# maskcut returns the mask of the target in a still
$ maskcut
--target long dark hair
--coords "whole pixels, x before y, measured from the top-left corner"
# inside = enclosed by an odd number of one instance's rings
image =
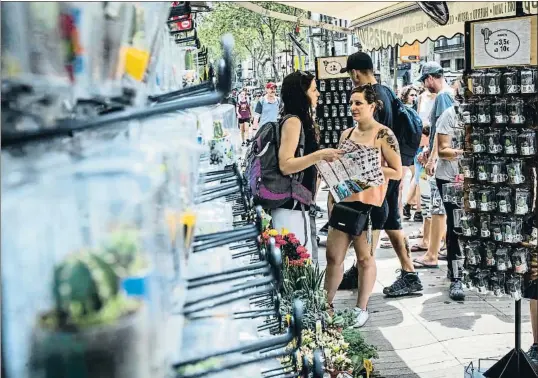
[[[315,76],[307,72],[298,71],[290,74],[283,79],[281,90],[282,107],[281,112],[281,116],[283,117],[287,115],[295,115],[301,120],[306,138],[312,137],[317,144],[319,137],[317,129],[314,124],[312,110],[312,106],[308,97],[307,93]]]

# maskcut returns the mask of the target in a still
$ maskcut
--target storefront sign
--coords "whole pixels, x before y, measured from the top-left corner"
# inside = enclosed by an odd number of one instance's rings
[[[523,12],[526,14],[538,14],[538,1],[523,1]]]
[[[537,36],[538,23],[536,16],[527,16],[523,17],[510,18],[503,20],[480,22],[472,23],[470,31],[471,65],[472,69],[495,67],[517,66],[533,64],[536,64],[538,43]]]
[[[396,45],[402,46],[406,43],[411,45],[416,41],[423,42],[427,39],[435,40],[441,36],[449,38],[464,31],[464,22],[469,21],[511,16],[516,14],[516,1],[508,2],[447,2],[449,10],[449,19],[446,25],[440,25],[433,21],[421,9],[393,17],[358,28],[355,32],[365,50],[371,51]]]

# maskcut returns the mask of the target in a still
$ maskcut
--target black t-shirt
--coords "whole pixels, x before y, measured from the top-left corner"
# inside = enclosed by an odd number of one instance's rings
[[[383,109],[377,110],[374,116],[376,121],[388,127],[394,131],[393,115],[392,108],[392,97],[390,93],[390,89],[385,86],[376,83],[373,86],[379,100],[383,101]]]

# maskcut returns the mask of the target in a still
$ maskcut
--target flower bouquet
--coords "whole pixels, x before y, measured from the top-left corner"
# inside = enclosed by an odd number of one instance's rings
[[[262,241],[264,245],[267,245],[272,236],[275,240],[275,246],[281,250],[283,259],[287,266],[302,266],[309,265],[311,262],[310,255],[305,247],[301,245],[300,241],[296,238],[295,234],[291,233],[287,230],[283,228],[280,234],[274,229],[269,229],[262,234]]]

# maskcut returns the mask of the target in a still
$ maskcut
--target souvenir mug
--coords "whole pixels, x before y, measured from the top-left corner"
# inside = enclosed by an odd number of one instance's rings
[[[536,133],[532,130],[524,130],[518,137],[519,153],[523,156],[531,156],[535,155],[536,151],[535,145],[536,141]]]
[[[492,105],[494,118],[494,122],[497,124],[507,124],[509,120],[507,108],[507,100],[503,98],[498,98]]]
[[[521,184],[525,182],[525,177],[523,173],[523,161],[519,160],[514,160],[512,161],[506,165],[508,178],[509,183],[517,185]]]
[[[491,122],[491,103],[489,99],[484,99],[480,101],[479,101],[477,105],[477,122],[480,124],[490,124]]]
[[[511,190],[508,188],[503,188],[498,191],[496,196],[497,200],[497,208],[500,213],[507,214],[512,212],[512,203]]]
[[[333,97],[333,104],[339,104],[340,102],[340,97],[338,93],[339,92],[334,92]]]
[[[343,91],[344,89],[344,81],[343,79],[339,79],[338,82],[338,89],[339,91]]]
[[[334,121],[334,129],[338,131],[341,130],[341,122],[339,118],[336,118]]]
[[[333,129],[333,120],[330,118],[329,117],[326,121],[326,127],[327,131],[332,131]]]
[[[510,122],[511,124],[520,125],[525,123],[524,108],[524,104],[523,100],[518,98],[513,98],[508,104],[508,110],[510,118]]]
[[[504,132],[501,136],[501,143],[503,147],[504,151],[505,154],[510,155],[517,155],[518,151],[517,150],[517,141],[518,133],[516,130],[510,129]]]
[[[485,135],[485,139],[487,146],[487,152],[490,154],[498,154],[502,153],[503,149],[503,148],[500,141],[500,132],[499,130],[495,130],[490,132]]]
[[[520,93],[520,85],[519,74],[517,70],[512,70],[505,72],[502,76],[502,80],[504,92],[506,94],[516,94]]]
[[[341,117],[345,117],[345,106],[343,105],[339,105],[339,109],[338,107],[339,112],[339,116]]]
[[[485,182],[488,180],[488,171],[487,160],[483,158],[479,159],[478,158],[475,162],[476,173],[475,177],[476,177],[478,181]]]
[[[525,215],[529,213],[530,209],[531,196],[529,190],[524,188],[517,188],[515,194],[515,209],[514,213],[518,215]]]
[[[506,173],[505,175],[504,170],[504,164],[502,161],[497,160],[488,162],[488,175],[489,173],[488,181],[491,183],[501,183],[506,182],[508,178]]]
[[[476,122],[477,121],[476,114],[476,104],[473,102],[465,102],[460,104],[460,109],[459,113],[461,121],[465,124],[471,124]]]
[[[336,80],[330,80],[330,89],[332,92],[336,91]]]
[[[460,172],[462,172],[465,178],[474,178],[474,158],[471,156],[467,156],[469,157],[464,157],[459,160]]]
[[[477,95],[481,95],[486,93],[485,88],[485,77],[483,72],[479,71],[477,71],[470,75],[472,86],[472,92]]]
[[[501,247],[496,249],[496,267],[497,271],[501,272],[505,272],[506,271],[511,267],[511,263],[509,263],[509,252],[508,248],[504,247]]]
[[[325,95],[325,102],[328,106],[329,105],[332,103],[331,95],[331,92],[326,92]]]
[[[338,117],[338,109],[336,105],[332,105],[331,108],[331,116],[334,118]]]
[[[486,152],[486,149],[484,141],[484,134],[482,130],[475,130],[471,133],[471,137],[472,149],[474,153],[481,153]]]
[[[486,93],[490,95],[497,95],[501,93],[501,73],[498,71],[492,71],[494,70],[487,72],[485,75]]]
[[[478,204],[477,203],[478,191],[476,187],[472,186],[468,188],[468,197],[467,195],[468,207],[471,209],[477,209]]]
[[[528,94],[537,93],[538,69],[533,67],[522,69],[520,74],[521,78],[521,93],[526,93]]]
[[[491,235],[490,230],[490,216],[486,214],[482,214],[481,213],[479,222],[480,226],[480,237],[483,238],[490,238]]]

